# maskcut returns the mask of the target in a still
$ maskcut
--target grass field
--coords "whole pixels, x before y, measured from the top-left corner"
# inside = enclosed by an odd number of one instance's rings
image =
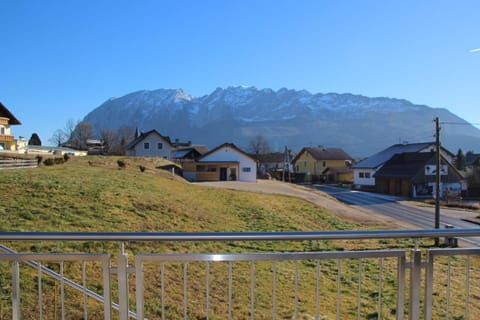
[[[66,163],[32,169],[10,170],[0,170],[2,189],[0,196],[0,231],[30,231],[157,232],[284,231],[339,230],[362,229],[362,225],[343,220],[321,208],[300,199],[284,196],[260,194],[204,187],[191,184],[157,167],[167,164],[165,160],[146,158],[90,157],[72,157]],[[126,243],[126,251],[133,253],[232,252],[309,251],[356,250],[368,248],[412,248],[415,244],[409,239],[398,241],[309,241],[299,242],[171,243]],[[109,252],[113,255],[119,252],[120,243],[47,242],[37,243],[7,243],[16,250],[28,252]],[[345,318],[354,317],[356,291],[355,276],[358,263],[346,263],[342,278],[347,283],[342,289],[345,299],[343,307],[347,310]],[[328,289],[322,307],[322,314],[329,318],[335,314],[335,292],[331,292],[337,278],[335,261],[330,261],[323,266],[324,278],[323,286]],[[288,306],[293,294],[287,284],[291,284],[293,265],[288,263],[280,266],[279,277],[284,285],[279,287],[279,303],[283,305],[280,319],[291,319],[292,313]],[[314,263],[307,262],[300,264],[302,279],[302,310],[312,310],[315,283],[311,276],[315,269]],[[242,277],[235,279],[238,319],[248,318],[248,286],[243,285],[248,277],[248,265],[236,272]],[[365,284],[364,315],[374,317],[378,291],[377,284]],[[383,270],[385,292],[394,289],[395,268],[393,262],[386,261]],[[157,293],[152,289],[147,292],[149,319],[159,317],[158,299],[154,298]],[[270,279],[261,277],[256,284],[260,301],[271,292]],[[181,317],[181,303],[174,300],[180,296],[174,294],[169,303],[169,320]],[[378,261],[365,261],[363,268],[368,271],[367,277],[378,278]],[[385,319],[394,317],[395,310],[387,305],[394,305],[393,296],[384,294]],[[167,279],[168,287],[180,289],[181,273],[176,270]],[[260,319],[269,319],[271,306],[262,301],[264,310],[256,316]],[[212,308],[225,315],[225,304],[223,298],[218,298]],[[154,288],[158,286],[158,273],[152,272],[145,281]],[[202,283],[192,282],[189,293],[202,292]],[[221,297],[224,290],[220,281],[211,291]],[[212,267],[212,274],[225,275],[224,266]],[[202,268],[194,265],[189,269],[192,274],[202,275]],[[258,274],[268,273],[272,266],[258,266]],[[192,319],[202,319],[200,310],[190,315]],[[100,287],[99,283],[91,283],[92,287]],[[24,284],[32,288],[35,284]],[[2,283],[8,280],[1,278]]]

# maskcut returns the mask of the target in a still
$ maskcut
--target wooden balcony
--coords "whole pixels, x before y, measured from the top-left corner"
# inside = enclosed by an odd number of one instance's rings
[[[0,142],[12,142],[16,139],[14,139],[14,135],[0,135]]]

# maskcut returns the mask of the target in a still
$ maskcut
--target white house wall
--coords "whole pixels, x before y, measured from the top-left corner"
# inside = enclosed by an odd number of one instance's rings
[[[354,185],[369,186],[375,186],[375,180],[374,175],[377,171],[375,169],[365,168],[357,168],[359,169],[354,169]],[[359,176],[363,175],[363,177]]]
[[[224,147],[211,154],[207,155],[206,157],[202,158],[200,162],[239,162],[239,166],[240,166],[238,175],[239,177],[238,181],[256,182],[256,161],[232,148],[228,147]]]
[[[155,134],[151,134],[146,137],[141,141],[134,147],[134,156],[147,157],[159,157],[167,159],[171,159],[171,148],[168,142],[162,138]],[[145,143],[149,143],[149,149],[144,149]],[[162,149],[158,149],[158,143],[162,143]]]

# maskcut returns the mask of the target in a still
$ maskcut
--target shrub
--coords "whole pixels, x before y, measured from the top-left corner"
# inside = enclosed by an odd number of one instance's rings
[[[43,165],[50,166],[51,166],[55,164],[55,160],[52,158],[47,158],[43,163],[45,164]]]
[[[36,156],[36,158],[39,166],[42,162],[43,158],[43,157],[39,155],[40,156]]]
[[[64,161],[67,162],[70,158],[70,157],[66,152],[63,156]]]
[[[61,158],[56,158],[58,157],[54,158],[55,165],[56,164],[62,164],[64,163],[64,159],[60,157]]]
[[[144,172],[146,169],[146,167],[142,165],[139,165],[139,168],[141,172]]]
[[[125,168],[126,167],[126,163],[122,160],[117,160],[118,167],[121,169]]]

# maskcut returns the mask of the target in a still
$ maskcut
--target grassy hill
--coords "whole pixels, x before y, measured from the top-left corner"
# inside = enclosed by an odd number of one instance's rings
[[[114,157],[72,157],[65,163],[31,169],[0,170],[0,178],[4,192],[0,192],[0,231],[111,231],[120,232],[153,231],[157,232],[262,231],[296,231],[360,229],[364,226],[342,220],[323,209],[305,201],[291,197],[209,188],[191,184],[159,167],[170,163],[161,159]],[[398,241],[308,241],[298,242],[172,243],[126,243],[127,252],[137,253],[224,252],[299,251],[326,250],[356,250],[364,248],[413,247],[412,240]],[[113,256],[120,251],[120,243],[45,242],[39,243],[20,242],[6,244],[20,251],[51,252],[110,252]],[[278,293],[279,318],[292,318],[292,282],[295,266],[290,262],[280,266],[278,278],[280,282]],[[321,313],[333,319],[336,308],[337,264],[333,261],[322,267],[324,293]],[[357,284],[355,279],[358,262],[352,262],[343,266],[342,281],[343,308],[347,310],[345,314],[353,317],[356,311]],[[300,264],[301,290],[300,310],[310,314],[314,307],[315,280],[311,277],[315,272],[315,264],[307,261]],[[244,265],[234,273],[240,277],[234,280],[237,319],[248,318],[249,306],[248,265]],[[168,319],[182,318],[181,292],[182,272],[180,266],[170,266],[171,274],[166,278],[167,286],[176,292],[168,299]],[[158,272],[150,268],[146,278],[146,305],[149,319],[160,317],[158,292],[159,280]],[[219,299],[212,299],[212,309],[225,316],[225,267],[211,267],[218,281],[210,291]],[[271,279],[267,276],[256,279],[259,319],[271,318],[267,296],[271,295]],[[365,283],[362,309],[366,316],[375,315],[378,287],[375,281],[370,284]],[[393,289],[396,269],[393,262],[385,260],[383,270],[385,290]],[[379,261],[367,262],[363,265],[367,278],[379,279]],[[389,293],[383,297],[385,308],[384,318],[394,317],[394,297]],[[190,309],[192,319],[202,319],[202,299],[192,301],[198,305]],[[188,296],[204,292],[202,280],[191,282]],[[191,265],[188,272],[201,278],[204,266]],[[271,265],[255,267],[259,275],[271,272]],[[80,298],[73,293],[69,293],[74,300]],[[101,282],[90,285],[100,288]],[[23,284],[31,289],[36,285]]]
[[[169,162],[161,159],[102,157],[73,157],[63,164],[48,166],[43,165],[36,169],[4,170],[0,172],[3,190],[9,190],[0,194],[0,217],[4,222],[0,227],[4,231],[192,231],[243,231],[324,230],[357,228],[358,226],[339,220],[324,210],[304,201],[289,197],[273,195],[266,195],[209,188],[189,184],[179,177],[173,177],[170,172],[157,168]],[[122,168],[118,165],[119,160],[126,165]]]

